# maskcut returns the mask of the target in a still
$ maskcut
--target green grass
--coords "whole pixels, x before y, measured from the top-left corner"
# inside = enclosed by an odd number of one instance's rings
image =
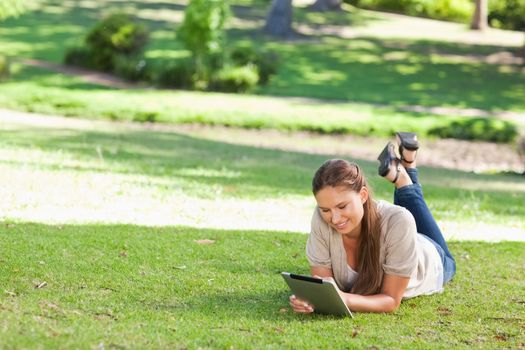
[[[220,227],[237,208],[253,202],[257,209],[241,220],[256,220],[255,216],[264,215],[268,205],[287,209],[270,220],[286,222],[306,200],[314,203],[309,190],[310,177],[323,160],[334,155],[321,155],[256,148],[203,139],[168,130],[154,131],[137,125],[107,124],[85,125],[84,120],[22,119],[13,121],[3,120],[0,126],[0,181],[8,185],[0,188],[0,244],[3,253],[0,258],[0,349],[25,348],[167,348],[171,349],[264,348],[408,348],[516,348],[523,345],[524,243],[451,242],[451,249],[458,261],[458,275],[442,294],[405,301],[394,315],[357,314],[353,320],[316,315],[295,315],[286,307],[289,293],[278,273],[282,271],[309,272],[304,250],[307,235],[292,232],[167,226],[159,227],[112,224],[107,222],[126,222],[129,213],[143,222],[162,216],[200,216],[208,223],[220,216]],[[456,171],[422,168],[426,197],[439,221],[500,223],[524,228],[525,181],[522,176],[478,175]],[[370,180],[378,198],[391,198],[391,185],[375,176],[376,163],[359,160]],[[195,242],[205,238],[216,242],[206,246]],[[31,223],[27,220],[54,221],[58,224]],[[95,224],[92,212],[105,214]],[[308,206],[304,219],[307,224],[312,209]],[[221,210],[230,200],[235,204],[229,209]],[[87,219],[87,224],[70,223]]]
[[[300,96],[371,104],[441,106],[468,108],[478,108],[489,111],[510,110],[520,112],[525,111],[525,74],[518,66],[492,65],[469,60],[465,55],[488,55],[503,50],[512,52],[515,48],[361,37],[350,40],[331,36],[303,36],[294,41],[277,41],[262,34],[256,21],[264,18],[268,4],[257,2],[252,4],[240,2],[234,9],[235,17],[244,21],[244,27],[231,24],[228,34],[230,44],[249,41],[257,46],[275,50],[282,57],[279,72],[266,87],[259,88],[256,93],[261,95]],[[66,48],[77,45],[99,17],[118,8],[134,14],[147,24],[152,32],[152,39],[145,54],[157,65],[163,65],[167,60],[188,55],[175,38],[174,29],[182,19],[183,3],[166,4],[155,1],[126,1],[125,7],[120,0],[99,1],[94,7],[48,0],[41,9],[4,22],[0,25],[1,35],[0,42],[12,56],[32,57],[61,63]],[[296,22],[313,26],[327,24],[364,26],[385,19],[378,15],[367,15],[357,9],[324,15],[296,8]],[[70,86],[59,79],[51,83],[36,83],[27,93],[53,94],[52,87],[63,88]],[[7,98],[14,104],[20,102],[17,94],[7,94]],[[15,85],[27,89],[20,81],[20,77],[15,74]],[[39,73],[32,73],[38,81]],[[58,107],[55,112],[63,112]]]
[[[398,128],[416,131],[425,136],[431,128],[455,121],[454,116],[438,116],[429,114],[400,112],[390,107],[376,107],[369,105],[355,103],[305,102],[298,100],[277,99],[269,97],[199,92],[156,90],[119,90],[103,88],[85,83],[79,79],[34,68],[23,68],[13,76],[13,80],[0,85],[0,106],[8,108],[32,112],[99,119],[142,121],[146,117],[156,122],[181,124],[192,123],[233,126],[247,128],[272,128],[284,130],[305,130],[326,133],[350,133],[362,135],[392,135]]]
[[[293,99],[281,99],[272,97],[183,91],[133,89],[129,90],[110,89],[86,83],[79,78],[18,65],[11,81],[0,84],[0,106],[7,108],[40,113],[99,119],[142,121],[147,120],[160,123],[221,125],[257,129],[303,130],[324,133],[347,133],[361,135],[391,136],[396,130],[411,130],[423,136],[427,135],[433,128],[447,126],[459,118],[453,115],[447,116],[401,111],[392,106],[381,107],[367,104]],[[518,127],[525,127],[524,123]]]
[[[152,131],[145,128],[109,124],[78,127],[66,120],[56,123],[49,122],[24,124],[5,122],[0,129],[0,147],[4,150],[0,162],[4,168],[0,180],[6,183],[17,181],[26,195],[21,197],[6,188],[3,195],[3,215],[15,215],[20,210],[31,218],[33,208],[45,208],[49,202],[46,196],[60,196],[56,210],[66,211],[73,207],[78,208],[80,216],[84,207],[95,208],[114,203],[108,210],[113,211],[125,203],[145,216],[167,210],[190,216],[191,209],[181,207],[177,197],[194,198],[198,200],[242,200],[238,206],[254,201],[264,207],[267,200],[274,200],[276,205],[289,205],[303,208],[306,222],[313,206],[310,190],[311,176],[325,159],[340,156],[336,154],[313,154],[259,148],[203,139],[172,131]],[[420,170],[427,200],[438,220],[472,223],[480,222],[509,225],[525,229],[525,179],[519,175],[493,174],[476,174],[460,171],[422,167]],[[378,163],[357,159],[367,175],[377,198],[391,200],[393,186],[376,175]],[[143,201],[152,202],[148,208],[141,205]],[[79,196],[67,195],[79,191]]]
[[[356,314],[354,319],[342,319],[325,316],[292,314],[287,305],[288,290],[278,273],[282,270],[307,273],[307,263],[304,257],[305,235],[283,232],[206,230],[182,227],[153,228],[121,225],[46,225],[26,223],[11,224],[3,223],[0,227],[0,243],[3,248],[0,267],[0,282],[3,292],[0,296],[0,348],[97,348],[242,349],[353,348],[360,349],[370,346],[381,348],[518,348],[523,345],[523,293],[525,274],[522,256],[525,243],[503,243],[455,242],[450,246],[458,261],[458,274],[443,294],[420,297],[404,302],[395,314]],[[216,242],[208,245],[196,244],[197,239],[210,239]],[[34,288],[44,282],[48,283],[43,288]]]

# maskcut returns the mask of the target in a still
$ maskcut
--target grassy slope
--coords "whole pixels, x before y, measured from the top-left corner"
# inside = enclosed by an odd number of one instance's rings
[[[522,261],[523,243],[453,243],[451,247],[458,258],[458,275],[443,294],[405,301],[399,311],[391,315],[357,314],[355,319],[295,315],[287,309],[287,288],[277,273],[283,270],[305,272],[307,264],[303,254],[306,236],[280,232],[243,232],[168,227],[155,229],[137,226],[71,225],[51,226],[32,224],[2,224],[0,228],[0,244],[4,247],[0,267],[0,283],[5,291],[0,297],[0,348],[90,348],[97,347],[112,348],[358,348],[375,345],[380,348],[496,348],[523,346],[524,333],[522,313],[525,270]],[[196,239],[213,239],[215,244],[198,245]],[[33,287],[45,281],[48,285],[38,289]]]

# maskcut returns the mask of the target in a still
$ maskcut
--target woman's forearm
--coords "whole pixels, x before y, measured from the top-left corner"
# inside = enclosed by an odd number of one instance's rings
[[[347,293],[343,293],[343,299],[350,310],[358,312],[392,312],[396,310],[400,305],[400,301],[396,301],[396,299],[389,295],[385,294],[380,294],[364,296],[362,295]]]

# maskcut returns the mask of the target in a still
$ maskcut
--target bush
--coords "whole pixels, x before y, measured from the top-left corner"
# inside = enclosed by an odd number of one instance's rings
[[[231,50],[230,57],[235,66],[243,66],[251,64],[256,66],[259,76],[259,85],[266,85],[272,75],[276,74],[279,61],[277,54],[273,52],[257,50],[250,45],[240,45]]]
[[[194,62],[198,80],[202,80],[207,81],[210,74],[210,55],[222,51],[224,35],[224,26],[229,15],[229,8],[224,0],[190,0],[188,5],[185,10],[183,23],[179,28],[177,33],[187,49],[191,51]]]
[[[194,86],[195,68],[194,63],[190,60],[184,60],[177,62],[172,62],[165,67],[164,69],[160,70],[159,74],[156,80],[159,85],[164,87],[185,88],[191,88]]]
[[[129,55],[135,54],[141,51],[148,41],[148,34],[144,25],[133,22],[131,18],[124,14],[113,14],[99,22],[90,32],[85,39],[91,54],[91,61],[95,68],[107,71],[112,71],[115,66],[116,56],[120,54]]]
[[[344,0],[355,6],[370,9],[391,11],[413,16],[421,16],[438,19],[455,20],[463,22],[468,22],[472,15],[474,9],[472,1],[467,0],[394,0]]]
[[[10,65],[9,61],[6,56],[0,55],[0,81],[8,78],[10,74]]]
[[[239,67],[226,67],[217,72],[212,79],[210,83],[210,88],[213,90],[229,92],[246,92],[252,89],[256,86],[259,79],[257,68],[253,65],[247,65]]]
[[[469,118],[467,119],[460,119],[453,121],[446,125],[440,126],[429,130],[429,134],[444,138],[452,138],[468,140],[477,140],[504,143],[513,141],[517,136],[518,134],[516,126],[512,123],[507,121],[490,118]]]
[[[493,27],[520,31],[525,29],[525,0],[491,0],[489,3],[489,12],[488,19],[491,26]]]
[[[64,59],[64,63],[71,65],[88,68],[92,66],[91,59],[91,55],[90,51],[86,48],[80,47],[72,48],[66,50]]]
[[[138,111],[133,114],[133,116],[132,120],[137,122],[146,123],[153,123],[157,121],[159,116],[158,112]]]
[[[151,80],[151,73],[150,66],[147,62],[144,57],[130,57],[122,55],[117,55],[114,60],[114,71],[116,75],[125,79],[132,81],[147,81]]]

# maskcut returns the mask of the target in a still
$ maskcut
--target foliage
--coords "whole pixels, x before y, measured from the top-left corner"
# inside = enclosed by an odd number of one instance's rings
[[[4,80],[8,78],[10,74],[10,63],[7,57],[3,55],[0,54],[0,81]]]
[[[469,20],[473,12],[473,2],[469,0],[403,0],[399,1],[393,0],[345,0],[349,3],[356,6],[376,10],[382,10],[391,11],[413,16],[422,16],[437,19],[455,20],[465,22]]]
[[[13,16],[16,16],[22,13],[26,8],[28,0],[0,0],[0,20]]]
[[[144,47],[148,40],[148,34],[144,25],[133,21],[127,14],[113,14],[100,21],[90,32],[86,38],[86,42],[91,49],[107,49],[115,53],[120,53],[129,54],[136,53]]]
[[[242,66],[227,66],[215,73],[210,83],[210,89],[215,90],[229,92],[246,92],[252,90],[256,86],[259,79],[259,75],[256,66],[249,64]]]
[[[233,63],[238,66],[243,66],[251,64],[257,67],[259,78],[258,82],[260,85],[264,85],[268,84],[270,77],[276,74],[278,69],[279,61],[278,55],[274,51],[258,50],[255,49],[252,44],[242,44],[235,47],[231,50],[230,57]]]
[[[146,123],[152,123],[156,122],[159,116],[159,113],[154,111],[134,111],[132,120],[137,122]]]
[[[130,81],[149,81],[152,75],[150,65],[147,60],[143,57],[137,56],[116,55],[114,59],[114,71],[116,75]]]
[[[223,50],[224,28],[229,12],[229,8],[224,0],[191,0],[185,10],[183,23],[177,31],[178,35],[188,50],[190,50],[194,61],[198,80],[207,81],[209,76],[209,64],[210,54],[215,53],[221,53]]]
[[[518,134],[515,124],[508,121],[491,118],[466,118],[452,121],[448,124],[434,128],[429,130],[429,134],[444,138],[454,138],[468,140],[480,140],[504,143],[513,141]]]
[[[169,63],[165,66],[159,70],[157,79],[156,80],[159,85],[164,87],[183,88],[191,88],[194,86],[195,70],[195,63],[191,60],[180,60],[178,61],[173,61]]]
[[[75,66],[88,68],[92,66],[91,59],[91,52],[88,48],[84,47],[74,47],[72,48],[68,48],[64,56],[64,63]]]
[[[111,72],[125,79],[132,81],[146,81],[151,80],[151,71],[150,66],[144,57],[141,57],[140,52],[148,41],[148,33],[146,27],[139,23],[134,22],[130,17],[124,14],[114,14],[105,18],[96,25],[88,34],[85,40],[88,47],[78,47],[67,49],[63,60],[67,64]]]
[[[106,71],[112,71],[115,67],[115,62],[117,55],[124,55],[128,56],[140,52],[146,44],[148,40],[148,33],[145,26],[132,20],[127,14],[114,14],[105,18],[96,25],[88,34],[86,38],[86,43],[90,49],[91,61],[95,68]]]
[[[489,13],[488,17],[490,25],[497,28],[516,30],[520,31],[525,30],[525,0],[488,0],[489,8]]]

